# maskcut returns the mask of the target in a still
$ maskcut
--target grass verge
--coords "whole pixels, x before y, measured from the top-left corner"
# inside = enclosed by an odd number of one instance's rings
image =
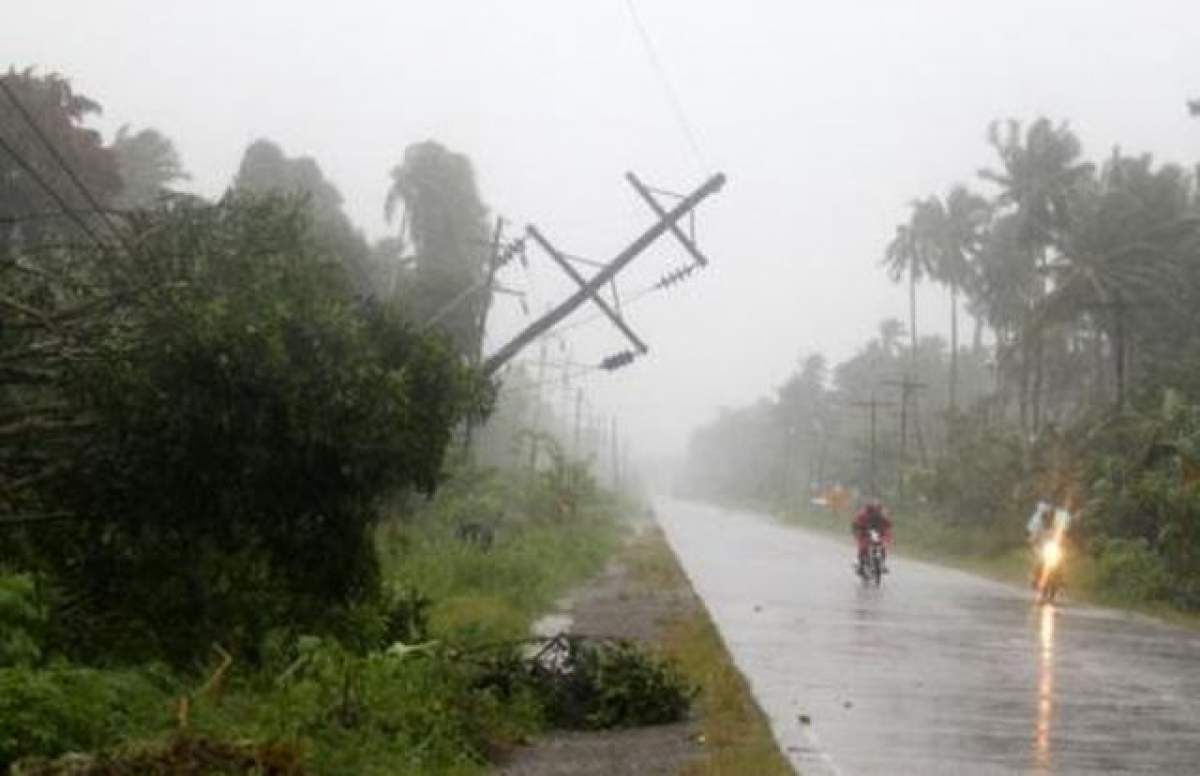
[[[664,653],[677,661],[688,678],[702,688],[697,703],[697,715],[705,747],[703,755],[684,766],[682,773],[688,776],[750,774],[793,774],[792,769],[779,751],[765,716],[754,700],[746,681],[733,664],[716,628],[698,600],[696,605],[673,619],[665,629],[660,646]],[[629,548],[628,564],[635,579],[653,590],[688,588],[689,584],[661,533],[653,530]]]

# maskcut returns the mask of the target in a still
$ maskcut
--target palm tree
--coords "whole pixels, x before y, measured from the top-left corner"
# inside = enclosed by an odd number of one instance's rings
[[[987,169],[979,171],[979,176],[999,186],[1001,191],[996,201],[998,206],[1011,212],[1016,218],[1017,242],[1021,249],[1028,252],[1034,263],[1044,269],[1048,250],[1059,244],[1071,221],[1070,192],[1093,173],[1093,165],[1077,162],[1082,148],[1078,139],[1065,123],[1055,126],[1048,119],[1038,118],[1022,136],[1020,122],[1011,119],[1004,123],[1005,130],[1002,135],[1000,121],[989,125],[988,139],[1000,158],[1002,168],[999,172]],[[1036,432],[1040,426],[1043,373],[1043,335],[1040,329],[1036,331],[1026,323],[1022,325],[1022,408],[1026,403],[1028,388],[1027,372],[1030,361],[1034,368],[1032,392],[1032,430]],[[1035,285],[1034,306],[1045,296],[1045,280],[1040,280]],[[1022,412],[1022,425],[1026,427],[1027,421]]]
[[[915,374],[917,362],[918,336],[916,320],[916,283],[924,277],[932,274],[936,265],[935,257],[938,245],[933,237],[941,205],[935,198],[911,202],[912,211],[909,222],[898,226],[895,237],[887,246],[883,262],[893,282],[899,282],[907,276],[909,287],[910,378]],[[914,427],[922,462],[927,460],[916,397],[914,393],[911,398],[913,405]]]
[[[958,357],[958,296],[960,289],[971,284],[975,258],[978,254],[991,209],[986,200],[958,184],[950,191],[940,216],[940,231],[941,248],[937,254],[936,277],[949,286],[951,297],[951,342],[948,402],[951,409],[957,409]]]
[[[916,320],[916,284],[926,276],[932,274],[935,265],[930,254],[927,227],[927,202],[920,201],[912,203],[913,212],[908,223],[897,226],[894,238],[888,245],[882,262],[893,282],[899,282],[907,278],[909,286],[909,331],[911,346],[910,356],[915,362],[918,336]]]
[[[1127,354],[1129,312],[1135,308],[1154,307],[1162,319],[1172,312],[1188,318],[1180,294],[1186,283],[1183,267],[1187,244],[1196,238],[1200,224],[1191,204],[1188,174],[1181,168],[1169,165],[1153,171],[1151,157],[1123,157],[1116,151],[1097,179],[1073,193],[1074,219],[1059,245],[1062,257],[1049,268],[1053,274],[1053,287],[1034,312],[1038,327],[1073,321],[1084,315],[1109,340],[1114,360],[1117,405],[1123,405]]]
[[[487,209],[480,196],[472,163],[467,156],[450,150],[432,140],[407,146],[401,162],[391,170],[392,184],[385,201],[385,216],[390,220],[402,209],[402,229],[406,229],[414,260],[411,275],[410,304],[416,320],[436,323],[448,332],[459,351],[477,361],[481,356],[482,337],[491,291],[485,287],[490,230],[487,224]]]

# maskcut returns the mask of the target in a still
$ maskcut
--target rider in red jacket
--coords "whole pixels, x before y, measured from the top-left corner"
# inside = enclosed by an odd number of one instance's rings
[[[873,529],[879,532],[884,541],[884,559],[886,565],[886,548],[891,545],[893,538],[892,528],[893,524],[879,500],[873,498],[861,509],[852,522],[852,530],[857,541],[859,571],[865,567],[870,542],[869,532]]]

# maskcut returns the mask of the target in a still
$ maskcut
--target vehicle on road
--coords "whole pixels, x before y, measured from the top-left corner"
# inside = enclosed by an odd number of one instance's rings
[[[1035,571],[1036,599],[1039,604],[1051,603],[1062,589],[1062,582],[1063,541],[1061,534],[1056,532],[1043,540],[1037,548],[1037,566]]]
[[[880,586],[885,569],[885,554],[883,534],[879,530],[870,529],[867,536],[868,544],[867,551],[862,561],[857,565],[857,572],[864,582]]]

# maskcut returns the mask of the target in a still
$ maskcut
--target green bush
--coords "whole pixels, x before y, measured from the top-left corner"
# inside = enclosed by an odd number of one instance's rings
[[[697,691],[682,674],[674,663],[655,656],[629,642],[591,644],[573,640],[567,664],[568,680],[553,694],[549,703],[549,717],[562,726],[601,729],[672,723],[684,718]]]
[[[478,669],[433,646],[413,652],[377,651],[365,656],[356,654],[333,641],[307,637],[295,645],[296,660],[250,692],[234,693],[220,708],[198,706],[194,724],[204,731],[250,733],[260,740],[304,742],[316,773],[378,774],[447,772],[479,768],[496,747],[504,747],[534,732],[541,718],[531,695],[524,693],[503,698],[474,681]]]
[[[308,632],[328,631],[348,611],[377,594],[379,578],[372,533],[381,499],[399,489],[431,490],[441,475],[441,459],[458,420],[484,403],[487,388],[439,336],[418,332],[398,311],[353,299],[340,265],[315,245],[302,208],[287,200],[230,196],[218,204],[180,204],[156,214],[134,253],[113,258],[109,274],[125,305],[95,333],[90,352],[64,379],[63,398],[88,418],[87,426],[54,456],[62,462],[62,473],[41,485],[41,503],[81,518],[42,526],[34,535],[38,560],[68,595],[54,632],[81,657],[167,658],[183,666],[202,656],[215,639],[238,653],[253,649],[269,629],[284,623]]]
[[[110,745],[123,738],[149,730],[156,732],[169,717],[168,693],[147,674],[133,671],[107,671],[66,666],[57,666],[44,669],[0,668],[0,772],[10,766],[17,758],[29,756],[53,757],[65,752],[94,750]]]
[[[28,575],[19,574],[15,575],[0,575],[0,667],[19,666],[32,666],[42,659],[47,617],[45,609],[39,600],[33,579]]]
[[[1139,603],[1160,601],[1166,598],[1169,588],[1170,577],[1162,560],[1150,547],[1144,539],[1108,539],[1093,542],[1093,551],[1096,557],[1096,580],[1102,591],[1111,598],[1128,603]]]
[[[301,763],[301,755],[296,748],[285,743],[258,744],[242,741],[235,742],[208,737],[180,734],[169,739],[120,747],[117,751],[95,755],[68,754],[56,760],[37,758],[22,761],[13,772],[13,776],[162,776],[176,776],[180,774],[219,774],[223,776],[304,776],[307,772]]]
[[[952,419],[946,454],[939,458],[932,470],[913,479],[919,492],[934,505],[939,517],[950,523],[972,526],[989,526],[1001,524],[1013,518],[1013,501],[1026,474],[1021,442],[1015,432],[1000,427],[985,425],[972,418],[962,416]]]
[[[697,691],[673,661],[659,657],[632,642],[593,642],[581,637],[558,636],[531,656],[502,650],[483,661],[478,686],[492,690],[504,699],[523,692],[533,693],[538,699],[549,727],[571,729],[607,729],[671,723],[685,718]]]

